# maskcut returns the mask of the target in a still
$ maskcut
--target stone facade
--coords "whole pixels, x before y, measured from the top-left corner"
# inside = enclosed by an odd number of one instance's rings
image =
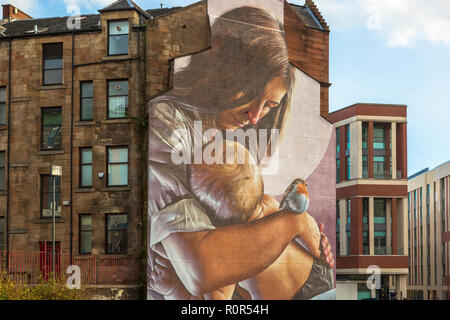
[[[79,253],[79,214],[92,214],[92,253],[105,253],[106,213],[126,213],[128,217],[128,254],[137,254],[142,246],[143,185],[142,173],[145,169],[142,122],[145,98],[143,89],[144,77],[144,29],[129,29],[129,55],[110,58],[107,54],[107,20],[128,19],[131,26],[138,26],[143,23],[136,11],[103,12],[100,19],[103,31],[52,36],[12,39],[11,78],[9,101],[10,105],[9,148],[9,245],[10,250],[39,250],[39,242],[51,240],[51,218],[41,218],[40,175],[49,174],[51,165],[62,165],[61,202],[69,201],[68,205],[63,205],[61,215],[56,224],[56,241],[60,242],[62,252]],[[111,146],[127,146],[129,150],[128,169],[128,187],[107,187],[106,178],[100,179],[98,174],[107,172],[107,149]],[[41,127],[42,107],[62,107],[62,150],[41,151]],[[129,119],[107,120],[107,80],[129,79]],[[63,84],[54,86],[43,86],[43,47],[43,43],[63,43]],[[94,81],[93,121],[80,121],[80,81]],[[93,147],[93,183],[91,188],[80,188],[80,147]],[[0,86],[8,87],[9,51],[9,41],[1,41],[0,46]],[[0,129],[0,150],[8,150],[8,127],[3,125]],[[0,194],[1,217],[6,213],[6,191]]]

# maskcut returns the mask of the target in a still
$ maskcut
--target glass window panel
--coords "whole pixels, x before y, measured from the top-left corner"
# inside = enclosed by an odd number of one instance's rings
[[[58,70],[46,70],[44,73],[44,83],[45,85],[60,84],[62,83],[62,70],[60,69],[56,69]]]
[[[375,237],[386,237],[386,232],[384,231],[375,231],[374,234]]]
[[[3,167],[4,168],[0,168],[0,190],[5,190],[5,168]]]
[[[0,124],[6,124],[6,103],[0,103]]]
[[[127,35],[129,32],[129,24],[128,20],[124,20],[122,21],[117,21],[109,22],[109,34],[112,35]]]
[[[109,164],[108,180],[108,184],[111,185],[115,186],[122,185],[128,185],[128,165],[126,164],[117,164],[115,165],[111,164],[110,166]]]
[[[91,82],[87,83],[82,83],[82,97],[85,98],[89,97],[93,97],[93,83]]]
[[[62,69],[63,67],[63,59],[61,58],[46,58],[44,62],[44,69],[48,70],[49,69]]]
[[[53,43],[49,44],[44,44],[43,47],[43,54],[44,58],[53,58],[62,57],[63,53],[63,44],[61,43]]]
[[[0,103],[2,102],[6,102],[6,89],[5,87],[1,87],[0,90]]]
[[[59,109],[55,109],[49,110],[43,109],[43,124],[46,125],[61,125],[62,116],[60,107]]]
[[[128,35],[119,35],[115,36],[110,36],[109,41],[109,55],[129,54],[128,53]]]
[[[126,117],[127,113],[128,101],[128,97],[113,97],[109,98],[109,118],[122,118]]]
[[[108,155],[109,163],[119,163],[128,162],[128,149],[126,148],[112,148],[108,149]]]
[[[84,231],[85,232],[81,232],[81,244],[80,253],[84,254],[89,253],[91,253],[92,249],[92,232],[88,232]]]
[[[92,220],[92,216],[90,215],[85,215],[81,216],[81,229],[84,230],[91,230]]]
[[[0,167],[6,166],[5,165],[5,152],[3,151],[1,152],[0,153]]]
[[[377,224],[385,224],[386,222],[386,218],[384,217],[374,217],[374,223]]]
[[[43,148],[46,149],[60,149],[62,145],[61,143],[62,137],[61,131],[61,127],[50,127],[46,126],[48,127],[44,127],[43,138]]]
[[[84,164],[88,164],[92,163],[92,150],[82,150],[82,163]]]
[[[108,215],[108,229],[111,230],[126,230],[127,228],[127,216],[125,215]]]
[[[83,165],[81,169],[81,178],[82,176],[81,186],[85,187],[88,186],[92,186],[92,165]]]
[[[92,98],[83,98],[82,101],[82,111],[81,120],[92,120],[93,118],[93,102]]]
[[[110,81],[108,84],[109,91],[109,96],[127,96],[128,94],[128,81],[124,80],[126,81]]]

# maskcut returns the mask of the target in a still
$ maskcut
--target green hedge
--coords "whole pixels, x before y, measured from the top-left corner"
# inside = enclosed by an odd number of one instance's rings
[[[39,284],[33,285],[16,281],[12,281],[6,274],[0,274],[0,300],[82,300],[86,299],[86,293],[84,287],[79,290],[67,288],[65,279],[56,277],[55,281],[50,274],[48,280],[40,279]]]

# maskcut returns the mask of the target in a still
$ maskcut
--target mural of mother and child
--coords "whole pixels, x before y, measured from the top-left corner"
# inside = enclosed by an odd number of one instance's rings
[[[211,22],[211,48],[182,60],[184,66],[176,68],[173,89],[149,102],[148,261],[148,299],[331,299],[335,296],[333,246],[335,240],[324,235],[335,226],[333,135],[332,125],[319,116],[318,84],[291,65],[282,25],[282,0],[265,1],[264,7],[244,5],[242,1],[229,1],[229,9],[218,8],[222,2],[210,0],[208,6]],[[224,139],[242,132],[243,139]],[[321,225],[315,221],[326,222],[328,229]],[[193,156],[199,153],[204,156],[197,159]],[[213,11],[222,11],[215,17]]]

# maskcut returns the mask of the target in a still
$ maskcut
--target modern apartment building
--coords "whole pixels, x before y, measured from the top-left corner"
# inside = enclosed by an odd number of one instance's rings
[[[449,220],[450,178],[450,161],[432,170],[425,169],[410,177],[408,183],[408,236],[409,260],[408,298],[423,300],[450,300],[449,244],[450,240]]]
[[[337,239],[337,287],[338,299],[385,299],[395,292],[398,299],[407,297],[408,266],[407,203],[407,107],[402,105],[356,104],[329,114],[335,126],[337,139],[336,154],[337,199],[336,207],[337,213],[336,235]],[[367,279],[375,272],[379,275],[378,288],[368,288]]]

